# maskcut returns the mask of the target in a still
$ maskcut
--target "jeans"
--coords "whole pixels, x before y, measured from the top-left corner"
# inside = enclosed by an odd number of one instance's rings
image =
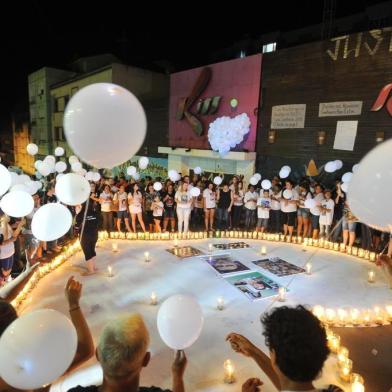
[[[321,239],[323,237],[328,238],[330,233],[331,225],[328,225],[320,224],[320,230],[319,235]]]
[[[227,209],[225,208],[217,208],[216,211],[216,225],[217,229],[222,230],[228,229],[229,227],[230,222],[229,221],[229,213]]]
[[[102,226],[103,230],[106,231],[111,232],[113,229],[113,221],[112,212],[101,212],[103,221]]]
[[[235,204],[232,208],[232,227],[238,229],[240,226],[241,218],[241,214],[243,210],[243,206],[235,206]]]
[[[256,222],[256,208],[255,210],[251,210],[247,208],[245,208],[245,228],[249,230],[250,229],[254,229]]]
[[[183,208],[179,207],[177,208],[178,226],[178,232],[182,232],[187,233],[189,228],[189,221],[191,212],[191,208]]]
[[[281,210],[272,210],[271,208],[270,213],[270,231],[273,233],[279,233],[282,231],[281,228]]]
[[[204,219],[203,218],[203,214],[204,212],[202,208],[194,208],[191,214],[191,221],[192,229],[195,230],[199,230],[203,227],[203,223]]]

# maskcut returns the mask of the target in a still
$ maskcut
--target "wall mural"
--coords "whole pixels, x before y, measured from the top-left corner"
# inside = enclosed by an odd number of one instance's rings
[[[386,105],[386,109],[391,116],[392,116],[392,97],[389,97],[390,93],[392,89],[392,83],[390,83],[383,87],[378,96],[371,109],[371,111],[377,111],[381,110]]]

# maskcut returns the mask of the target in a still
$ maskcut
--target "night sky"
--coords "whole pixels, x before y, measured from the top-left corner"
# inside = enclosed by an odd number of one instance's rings
[[[147,9],[135,9],[136,1],[122,2],[65,2],[45,2],[30,0],[9,7],[1,11],[0,38],[3,70],[1,74],[0,113],[0,124],[9,118],[12,111],[27,108],[27,75],[43,66],[66,68],[69,63],[80,57],[104,53],[112,53],[128,64],[155,69],[159,63],[169,63],[173,71],[207,64],[210,54],[217,50],[230,46],[237,41],[248,37],[257,38],[260,34],[279,30],[286,31],[322,22],[323,0],[268,2],[262,0],[256,8],[256,2],[238,3],[234,1],[224,3],[226,8],[220,12],[212,12],[211,2],[184,2],[169,9],[167,1],[158,6],[152,1],[147,3]],[[367,5],[382,2],[379,0],[337,0],[336,17],[341,17],[363,11]]]

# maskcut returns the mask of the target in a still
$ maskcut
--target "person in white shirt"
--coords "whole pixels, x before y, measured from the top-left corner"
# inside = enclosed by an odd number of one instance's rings
[[[281,185],[277,184],[273,185],[269,191],[271,200],[270,219],[270,229],[272,233],[280,233],[282,228],[281,226],[282,216],[280,200],[282,197]]]
[[[299,197],[298,193],[293,188],[293,182],[290,180],[285,180],[285,189],[282,193],[282,197],[280,201],[281,203],[281,210],[283,214],[283,223],[284,223],[283,227],[285,236],[289,235],[289,241],[291,242],[293,231],[295,225],[295,221],[297,216],[297,205]],[[288,193],[291,195],[288,197],[284,197]]]
[[[245,216],[245,227],[247,230],[251,230],[255,227],[256,213],[258,195],[255,191],[255,187],[253,185],[249,185],[248,190],[245,194],[244,198]]]
[[[152,207],[153,213],[153,217],[155,225],[155,231],[160,233],[161,231],[161,223],[163,214],[164,206],[164,205],[160,198],[159,194],[158,193],[155,197],[151,207]]]
[[[272,200],[269,196],[269,190],[263,190],[262,195],[262,196],[258,198],[257,205],[257,217],[258,215],[257,229],[255,230],[262,232],[262,233],[268,228],[268,224],[270,215],[271,203]]]
[[[113,229],[113,224],[112,205],[113,195],[111,192],[110,187],[109,185],[105,185],[103,192],[99,195],[101,207],[101,211],[103,222],[102,227],[104,231],[107,230],[105,231],[111,232]]]
[[[312,236],[313,240],[318,238],[319,228],[319,220],[321,211],[320,210],[320,206],[321,202],[324,198],[323,189],[321,185],[317,184],[314,188],[314,195],[313,199],[314,199],[316,203],[315,207],[310,209],[311,217],[311,222],[312,229],[313,231]]]
[[[324,195],[325,199],[322,200],[320,206],[320,213],[321,211],[319,223],[320,227],[320,238],[324,238],[324,235],[328,240],[329,236],[331,227],[333,220],[334,208],[335,204],[331,197],[331,190],[325,190]]]
[[[181,232],[187,233],[189,228],[189,222],[191,211],[193,198],[189,191],[187,182],[183,182],[179,187],[175,195],[175,199],[177,206],[178,230],[181,234]]]
[[[307,182],[303,182],[299,187],[299,194],[297,214],[297,236],[300,237],[302,236],[306,237],[309,227],[310,210],[305,205],[306,200],[312,199],[312,195],[309,190],[309,186]],[[302,230],[303,227],[303,232]]]
[[[241,217],[242,213],[244,204],[244,199],[243,182],[241,181],[236,181],[234,184],[234,177],[233,179],[233,185],[232,183],[230,190],[231,188],[233,192],[233,196],[232,219],[232,227],[236,230],[240,229]]]
[[[126,191],[125,193],[125,186],[121,184],[119,191],[114,195],[113,199],[113,203],[117,205],[118,206],[117,217],[117,228],[120,233],[121,231],[121,225],[123,219],[128,232],[132,232],[129,223],[128,200],[128,195]]]
[[[203,203],[204,215],[205,227],[206,231],[213,230],[215,213],[216,209],[216,193],[214,184],[211,182],[207,182],[207,188],[203,192]]]
[[[131,213],[132,227],[133,230],[136,234],[136,217],[143,231],[146,232],[146,230],[142,214],[143,196],[139,189],[138,183],[134,183],[131,187],[131,190],[128,195],[128,200],[130,215]]]

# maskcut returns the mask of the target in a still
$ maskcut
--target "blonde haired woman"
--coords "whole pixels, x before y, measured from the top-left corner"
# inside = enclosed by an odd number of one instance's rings
[[[179,187],[175,195],[175,199],[177,206],[178,230],[180,232],[188,233],[190,215],[191,213],[192,201],[193,199],[189,191],[189,186],[187,182],[183,182]]]

